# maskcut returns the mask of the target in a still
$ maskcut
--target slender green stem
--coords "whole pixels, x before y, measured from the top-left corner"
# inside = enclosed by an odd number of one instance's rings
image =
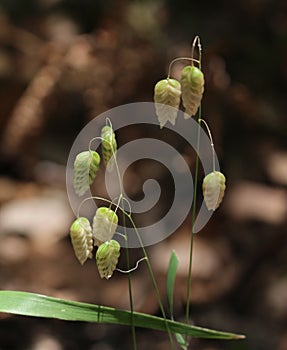
[[[132,290],[131,275],[129,271],[128,273],[128,281],[129,299],[130,303],[131,319],[132,339],[133,345],[133,350],[137,350],[136,334],[134,320],[134,316],[133,297]],[[123,190],[123,184],[116,157],[113,147],[112,146],[112,150],[116,168],[119,184],[120,190],[120,194],[119,201],[121,201],[121,205],[123,209],[124,207]],[[126,220],[124,213],[123,214],[123,223],[125,239],[125,249],[126,261],[128,270],[130,270],[130,259],[128,247],[128,239],[126,229],[126,223],[125,218]]]
[[[131,274],[132,273],[128,272],[128,283],[129,295],[130,305],[131,317],[132,333],[133,345],[133,349],[135,350],[137,349],[136,336],[134,321],[134,315],[133,298],[132,289],[131,278]],[[126,239],[125,238],[126,246],[125,253],[126,257],[126,261],[128,270],[130,270],[130,260],[128,246],[128,239],[126,229],[125,215],[123,213],[123,222],[124,232]],[[123,205],[123,199],[122,201],[122,207]]]
[[[166,323],[167,330],[172,349],[174,349],[174,345],[172,335],[168,324],[166,315],[161,298],[160,294],[155,277],[149,260],[148,255],[144,246],[140,235],[133,219],[131,215],[126,213],[126,214],[130,221],[135,231],[140,244],[144,255],[146,257],[146,261],[150,276],[155,290],[159,305],[164,319]]]
[[[124,213],[123,218],[127,215],[134,228],[138,238],[145,257],[146,257],[146,261],[148,268],[152,281],[156,294],[161,311],[165,320],[167,320],[164,308],[161,299],[157,284],[155,279],[151,265],[148,256],[144,247],[143,243],[136,226],[132,218],[131,213],[129,214],[124,210],[123,185],[119,168],[114,151],[113,155],[115,163],[119,184],[120,190],[120,194],[122,206],[122,212]],[[131,314],[133,314],[133,304],[132,291],[130,273],[128,273],[130,304]],[[127,263],[128,271],[130,268],[129,262],[128,243],[128,238],[126,234],[126,230],[125,219],[123,219],[123,224],[125,232],[126,240],[126,251]],[[166,323],[169,337],[171,344],[173,350],[174,348],[173,340],[172,335],[167,322]],[[132,326],[133,334],[133,341],[134,347],[136,347],[135,336],[135,331],[134,326]],[[134,324],[132,321],[132,325]]]
[[[197,134],[196,157],[195,167],[194,190],[194,195],[192,209],[192,221],[191,225],[192,225],[190,241],[190,250],[189,261],[188,274],[187,289],[186,312],[186,323],[189,324],[190,300],[191,289],[192,269],[193,254],[194,232],[194,227],[196,216],[197,189],[198,185],[198,181],[199,159],[200,139],[201,125],[201,105],[200,103],[198,114],[198,130]],[[199,53],[199,69],[201,69],[201,61],[202,53],[200,39],[198,35],[194,39],[192,46],[192,51],[191,56],[194,57],[194,50],[197,42]],[[186,344],[188,339],[187,335],[185,339]]]
[[[197,193],[198,179],[199,157],[198,155],[200,142],[200,119],[199,117],[198,124],[198,132],[197,137],[196,156],[195,169],[194,188],[194,195],[192,209],[192,227],[190,241],[190,254],[189,258],[188,279],[187,291],[186,312],[186,323],[189,323],[189,318],[190,296],[191,286],[192,268],[193,252],[194,230],[194,226],[196,215],[196,209]],[[201,108],[199,108],[199,116],[201,113]]]

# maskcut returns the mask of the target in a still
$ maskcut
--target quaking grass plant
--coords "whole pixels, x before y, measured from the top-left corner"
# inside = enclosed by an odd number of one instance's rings
[[[153,270],[147,253],[131,213],[132,209],[127,198],[123,194],[123,185],[117,159],[117,140],[111,123],[108,118],[99,135],[90,141],[89,149],[78,154],[74,162],[74,189],[78,196],[84,195],[93,182],[102,163],[100,155],[90,147],[95,139],[100,139],[102,149],[101,154],[107,171],[116,171],[120,190],[120,196],[112,201],[108,199],[97,196],[86,198],[80,204],[76,220],[71,224],[70,233],[72,245],[77,259],[82,265],[89,259],[94,257],[101,278],[111,279],[115,270],[127,274],[130,304],[130,310],[121,310],[101,305],[83,303],[60,299],[37,294],[15,291],[0,291],[0,312],[38,317],[54,318],[63,320],[108,323],[130,326],[132,331],[132,337],[131,342],[133,350],[137,349],[136,328],[140,327],[167,332],[171,349],[179,348],[188,349],[190,337],[221,339],[243,339],[243,335],[220,331],[189,325],[190,293],[194,227],[196,216],[196,203],[198,179],[200,134],[200,127],[201,123],[206,127],[210,140],[213,157],[213,171],[204,177],[202,186],[204,199],[208,209],[213,211],[218,208],[224,196],[225,184],[225,176],[215,169],[215,155],[213,142],[210,130],[206,121],[201,118],[201,101],[204,90],[204,75],[201,69],[201,47],[200,40],[197,35],[193,41],[191,57],[180,57],[173,60],[170,65],[167,78],[158,82],[155,86],[154,93],[154,101],[159,123],[161,128],[168,122],[175,124],[177,116],[176,111],[179,107],[181,98],[185,111],[185,118],[187,119],[197,115],[198,127],[194,187],[194,198],[192,208],[192,223],[190,239],[190,255],[187,281],[186,318],[185,323],[174,321],[173,302],[174,285],[178,263],[176,252],[172,252],[167,270],[167,277],[166,290],[168,302],[167,311],[164,307]],[[162,316],[158,317],[134,311],[132,288],[132,274],[137,268],[140,262],[146,263]],[[143,255],[134,268],[130,266],[127,231],[122,234],[126,243],[125,250],[127,266],[127,270],[122,270],[117,267],[119,257],[122,249],[116,239],[119,215],[125,228],[127,223],[131,224],[141,247]],[[81,207],[88,200],[98,200],[106,204],[97,209],[92,222],[86,218],[79,215]],[[186,60],[190,62],[182,71],[181,81],[170,78],[172,64],[180,60]],[[197,46],[199,53],[199,59],[194,59],[194,51]],[[177,108],[172,110],[169,106]]]

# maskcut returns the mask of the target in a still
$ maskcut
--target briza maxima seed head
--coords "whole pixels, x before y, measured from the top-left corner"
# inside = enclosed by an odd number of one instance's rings
[[[102,153],[103,159],[108,171],[112,171],[114,166],[114,159],[110,159],[115,156],[115,154],[117,150],[117,144],[115,134],[111,126],[107,125],[102,128],[101,132],[102,142]]]
[[[103,278],[109,279],[112,275],[117,265],[120,254],[120,246],[118,242],[114,240],[110,240],[101,244],[98,248],[96,255],[96,261],[99,273],[102,279]]]
[[[70,228],[70,235],[74,251],[77,258],[82,265],[83,265],[88,258],[92,258],[93,242],[92,234],[92,230],[88,218],[80,217],[74,221]]]
[[[97,209],[97,210],[93,220],[93,236],[95,245],[99,245],[104,242],[111,240],[116,230],[118,223],[118,216],[113,210],[106,207],[101,207]]]
[[[185,107],[185,113],[186,113],[185,117],[186,119],[196,115],[201,102],[204,90],[204,76],[201,70],[194,66],[186,66],[182,71],[181,81],[183,106]]]
[[[180,102],[181,90],[181,85],[177,80],[168,78],[160,81],[155,85],[154,92],[154,99],[156,111],[160,125],[161,129],[165,125],[168,120],[172,125],[175,125],[175,121],[177,116],[177,111],[179,107]],[[169,108],[169,106],[176,108],[176,109]]]
[[[85,151],[78,154],[75,160],[74,165],[74,186],[76,193],[80,196],[84,194],[88,189],[94,180],[99,169],[100,163],[100,157],[98,153],[94,151]]]
[[[222,201],[224,195],[225,187],[226,189],[225,180],[226,182],[225,177],[221,172],[217,171],[214,171],[204,177],[202,188],[203,188],[203,194],[206,205],[208,209],[209,210],[213,210],[213,211],[217,209]]]

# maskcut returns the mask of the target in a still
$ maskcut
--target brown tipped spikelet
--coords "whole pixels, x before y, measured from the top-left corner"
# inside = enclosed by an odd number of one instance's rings
[[[185,119],[189,118],[196,115],[198,109],[201,102],[204,90],[204,76],[201,70],[194,66],[187,66],[183,69],[181,78],[182,94],[183,105],[185,108]]]
[[[84,194],[88,189],[93,182],[99,169],[100,163],[100,157],[98,153],[94,151],[85,151],[78,154],[75,160],[74,165],[74,186],[76,193],[80,196]]]
[[[110,240],[110,241],[105,242],[99,246],[96,255],[96,261],[99,273],[102,279],[103,278],[109,279],[112,275],[117,265],[120,254],[120,246],[118,242],[114,240]]]
[[[77,258],[82,265],[83,265],[88,258],[92,258],[93,242],[92,234],[92,230],[88,219],[83,217],[79,217],[79,218],[75,220],[71,226],[70,231],[70,235],[74,251]]]
[[[177,112],[180,104],[181,88],[180,82],[176,81],[178,80],[168,78],[160,81],[155,85],[154,92],[154,99],[156,111],[160,125],[161,129],[165,124],[168,120],[172,125],[175,125],[175,121],[177,116]],[[174,107],[174,109],[168,107]]]
[[[206,205],[208,209],[209,210],[213,210],[213,211],[217,209],[222,201],[224,194],[226,186],[225,183],[225,177],[221,172],[217,171],[214,171],[204,177],[202,188],[203,188],[203,194]]]

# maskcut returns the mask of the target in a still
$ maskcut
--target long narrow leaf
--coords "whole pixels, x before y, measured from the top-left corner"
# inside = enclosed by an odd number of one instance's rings
[[[179,262],[176,254],[173,250],[170,258],[167,275],[167,293],[169,310],[171,318],[173,317],[173,295],[175,279],[178,265],[178,261]]]
[[[179,261],[175,251],[172,251],[171,257],[170,257],[167,275],[167,293],[169,310],[171,319],[174,320],[173,309],[173,299],[175,279]],[[176,333],[175,336],[177,341],[181,348],[182,349],[186,350],[187,348],[187,343],[181,333]]]
[[[60,299],[32,293],[13,291],[0,291],[0,312],[37,317],[53,318],[70,321],[81,321],[101,323],[108,323],[122,325],[131,325],[131,313],[128,311],[124,311],[109,307]],[[226,339],[241,339],[245,336],[236,334],[207,329],[200,327],[192,326],[173,321],[167,321],[172,332],[177,333],[186,334],[190,336],[203,338]],[[146,314],[134,312],[134,326],[164,331],[166,331],[166,324],[164,319]]]

